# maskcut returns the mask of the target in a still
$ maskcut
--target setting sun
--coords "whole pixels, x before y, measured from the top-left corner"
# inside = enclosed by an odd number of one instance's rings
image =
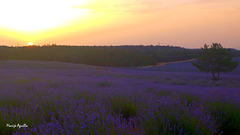
[[[28,46],[32,46],[33,44],[34,43],[30,42],[29,41]]]

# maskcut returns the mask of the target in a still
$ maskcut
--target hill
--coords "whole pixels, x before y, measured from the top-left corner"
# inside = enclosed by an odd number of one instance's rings
[[[34,60],[51,61],[66,62],[82,64],[101,66],[124,67],[134,67],[141,66],[156,65],[160,62],[168,62],[185,60],[192,59],[196,56],[201,53],[200,49],[188,49],[179,47],[169,46],[58,46],[54,45],[52,46],[42,46],[20,47],[8,47],[4,46],[0,47],[0,60]],[[240,56],[238,50],[232,50],[234,56]]]

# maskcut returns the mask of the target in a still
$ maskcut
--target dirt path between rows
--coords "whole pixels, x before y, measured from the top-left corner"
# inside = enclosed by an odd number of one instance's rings
[[[170,62],[160,62],[155,65],[147,66],[141,67],[144,68],[155,67],[160,66],[164,66],[168,64],[180,63],[192,61],[197,60],[195,59],[191,59],[187,60],[178,61]]]
[[[168,64],[179,63],[187,62],[197,60],[195,59],[191,59],[189,60],[178,61],[170,62],[163,62],[157,63],[156,67],[157,66],[164,66]]]

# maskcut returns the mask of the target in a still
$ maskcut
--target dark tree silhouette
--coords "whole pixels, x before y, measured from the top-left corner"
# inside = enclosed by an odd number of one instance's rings
[[[202,49],[202,53],[197,60],[197,62],[193,62],[192,64],[201,71],[206,72],[211,72],[212,74],[212,79],[216,81],[220,79],[220,72],[229,72],[233,70],[237,67],[238,63],[237,61],[232,61],[232,58],[231,51],[222,47],[223,46],[219,43],[213,43],[210,46],[205,44],[203,48]]]

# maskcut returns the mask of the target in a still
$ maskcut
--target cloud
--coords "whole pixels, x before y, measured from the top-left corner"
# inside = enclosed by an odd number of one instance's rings
[[[96,1],[91,3],[87,5],[77,5],[73,6],[73,8],[78,9],[89,9],[94,13],[107,13],[111,14],[132,13],[137,13],[142,14],[153,13],[157,13],[161,11],[166,11],[183,7],[186,8],[185,6],[190,7],[194,7],[202,9],[209,9],[222,8],[227,14],[227,12],[232,13],[234,12],[239,13],[239,10],[240,6],[237,7],[238,6],[230,7],[232,6],[227,4],[232,3],[236,3],[235,5],[239,4],[240,5],[240,2],[236,0],[170,0],[172,1],[166,0],[133,0],[129,1],[125,0],[119,1],[101,0],[103,1]]]
[[[139,13],[147,13],[156,11],[161,9],[160,5],[162,4],[160,3],[162,2],[154,0],[150,1],[141,0],[143,1],[133,2],[125,2],[127,1],[121,2],[99,2],[87,5],[77,5],[73,6],[73,8],[78,9],[90,9],[95,13],[101,12],[114,13],[128,12]]]

